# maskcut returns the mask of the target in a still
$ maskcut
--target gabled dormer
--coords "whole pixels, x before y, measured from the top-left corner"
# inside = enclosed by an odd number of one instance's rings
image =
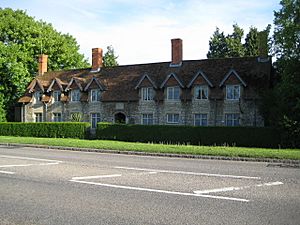
[[[83,90],[81,83],[81,81],[77,78],[73,77],[69,83],[65,90],[71,93],[69,95],[69,100],[72,102],[79,102],[81,97],[81,93]]]
[[[41,103],[42,101],[43,96],[44,92],[44,88],[40,81],[38,79],[34,79],[30,85],[32,87],[29,89],[29,93],[32,93],[32,102],[35,103]]]
[[[202,70],[199,70],[195,75],[188,85],[187,88],[191,88],[192,90],[193,95],[193,99],[198,100],[208,100],[209,96],[209,89],[214,87],[210,80],[207,77]]]
[[[135,89],[140,91],[140,99],[143,101],[151,101],[154,99],[155,89],[157,89],[157,87],[153,80],[152,80],[148,74],[144,74],[141,78],[138,83],[135,87]]]
[[[63,91],[64,91],[63,85],[65,84],[58,78],[54,78],[56,79],[53,79],[48,89],[47,90],[48,93],[53,92],[51,93],[52,97],[52,102],[59,102],[61,101],[61,97],[65,96],[64,95]]]
[[[164,87],[165,93],[165,99],[169,101],[180,101],[181,89],[185,87],[184,86],[180,79],[178,77],[175,73],[170,73],[162,83],[160,87],[162,90]]]
[[[247,86],[246,82],[242,79],[234,69],[231,69],[224,77],[219,86],[221,88],[225,86],[225,99],[228,100],[239,100],[241,96],[241,88],[244,87],[244,88],[247,87]]]
[[[99,102],[101,99],[101,93],[104,89],[103,85],[100,82],[96,77],[93,77],[90,81],[86,86],[84,90],[84,91],[88,92],[89,97],[89,101],[92,102]]]

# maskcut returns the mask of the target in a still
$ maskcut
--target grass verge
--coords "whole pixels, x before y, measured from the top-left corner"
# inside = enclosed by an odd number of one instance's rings
[[[83,148],[104,149],[115,150],[134,151],[158,153],[167,153],[184,154],[217,156],[240,157],[263,158],[283,159],[287,159],[300,160],[300,149],[276,149],[254,148],[235,147],[211,146],[203,146],[181,145],[154,144],[123,142],[119,141],[101,140],[91,140],[52,138],[44,138],[22,137],[0,136],[0,143],[10,143],[29,144],[33,144],[51,146],[76,147]]]

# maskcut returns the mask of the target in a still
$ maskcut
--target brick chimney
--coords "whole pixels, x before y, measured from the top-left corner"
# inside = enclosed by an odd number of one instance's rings
[[[47,63],[48,55],[42,54],[40,56],[39,54],[38,63],[38,75],[43,75],[46,71],[47,73]]]
[[[182,62],[182,40],[178,38],[176,39],[171,39],[172,47],[172,60],[170,65],[172,68],[172,66],[176,67],[177,66],[181,66]]]
[[[92,68],[91,72],[96,72],[100,71],[101,66],[102,68],[103,62],[103,56],[102,58],[103,52],[102,48],[93,48],[92,51]]]

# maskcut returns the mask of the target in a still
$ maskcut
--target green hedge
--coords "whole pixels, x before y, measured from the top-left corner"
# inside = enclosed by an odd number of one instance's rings
[[[98,123],[96,135],[97,139],[104,139],[125,141],[138,142],[145,142],[179,144],[204,145],[226,145],[233,146],[256,147],[278,148],[280,144],[280,133],[277,129],[271,128],[259,127],[206,127],[184,126],[150,125],[130,125],[120,124]]]
[[[52,122],[30,123],[9,122],[7,123],[0,123],[0,136],[19,136],[38,137],[61,138],[78,138],[82,139],[84,138],[88,138],[89,132],[88,132],[90,125],[89,123],[75,122]]]

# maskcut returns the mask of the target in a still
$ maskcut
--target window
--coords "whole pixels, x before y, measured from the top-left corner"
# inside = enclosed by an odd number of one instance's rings
[[[71,93],[71,101],[76,102],[76,101],[80,101],[80,90],[72,90]]]
[[[91,113],[91,128],[96,128],[98,122],[100,122],[100,113]]]
[[[34,94],[34,97],[36,102],[40,102],[42,99],[42,93],[40,91],[36,91]]]
[[[62,120],[62,114],[60,113],[53,113],[53,122],[61,122]]]
[[[92,89],[90,93],[90,98],[91,102],[99,102],[100,100],[100,93],[101,93],[99,89]]]
[[[237,113],[232,113],[234,114],[225,114],[225,122],[226,126],[239,126],[239,119],[240,115]]]
[[[153,114],[142,114],[142,124],[145,125],[153,125]]]
[[[227,85],[226,88],[226,99],[231,100],[238,100],[240,97],[240,85]]]
[[[207,126],[208,124],[207,118],[207,114],[195,114],[194,117],[194,125],[197,126]]]
[[[61,96],[61,92],[59,91],[55,91],[54,90],[53,95],[54,102],[56,102],[60,101]]]
[[[154,91],[152,87],[146,87],[141,89],[142,96],[142,100],[145,101],[149,101],[153,100]]]
[[[179,122],[179,114],[167,114],[167,123],[178,124]]]
[[[177,85],[176,87],[168,87],[167,90],[167,99],[170,100],[179,100],[180,98],[180,89]]]
[[[196,86],[194,89],[194,95],[195,99],[208,99],[208,86],[204,85],[200,85],[202,86]]]
[[[35,122],[43,122],[43,114],[41,113],[35,113]]]

